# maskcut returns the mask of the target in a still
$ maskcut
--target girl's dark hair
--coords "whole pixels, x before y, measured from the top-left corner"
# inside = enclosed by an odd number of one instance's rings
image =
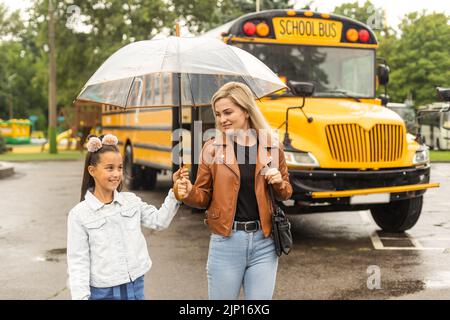
[[[121,153],[116,145],[107,145],[103,144],[99,150],[95,152],[89,152],[88,150],[85,160],[81,190],[81,196],[80,201],[83,201],[85,199],[85,195],[88,190],[95,187],[95,182],[93,178],[88,171],[88,167],[92,165],[93,166],[97,165],[100,159],[100,155],[107,152],[114,152]],[[117,189],[120,192],[122,188],[122,180]],[[88,141],[92,137],[97,137],[94,135],[89,135],[87,139]],[[98,137],[101,141],[104,135]]]

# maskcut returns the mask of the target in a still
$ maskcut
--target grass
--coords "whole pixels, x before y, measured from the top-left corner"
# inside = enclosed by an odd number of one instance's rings
[[[431,150],[430,153],[430,158],[432,162],[437,161],[439,161],[450,162],[450,151],[435,151]]]
[[[9,153],[0,154],[0,161],[9,161],[13,162],[22,161],[22,162],[31,161],[64,160],[76,160],[84,158],[86,152],[74,151],[60,151],[56,154],[49,154],[48,152],[30,153],[15,153],[7,152]]]

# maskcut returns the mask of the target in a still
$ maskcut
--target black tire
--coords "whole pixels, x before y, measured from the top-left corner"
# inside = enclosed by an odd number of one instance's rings
[[[157,180],[157,175],[158,171],[156,169],[148,167],[146,167],[142,172],[142,185],[144,189],[149,190],[154,190],[156,186]]]
[[[141,167],[133,163],[133,153],[131,145],[127,145],[125,150],[124,165],[124,177],[123,182],[125,187],[129,190],[137,190],[141,187],[142,183],[142,171]]]
[[[394,202],[376,207],[371,209],[371,213],[373,218],[379,227],[384,230],[382,231],[399,233],[403,232],[413,227],[419,219],[421,213],[423,201],[423,196],[418,197]]]

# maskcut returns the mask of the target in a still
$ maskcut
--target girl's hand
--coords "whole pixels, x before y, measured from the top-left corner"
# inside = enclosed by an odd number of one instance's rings
[[[173,175],[173,183],[174,183],[178,180],[183,178],[189,179],[189,172],[187,168],[185,167],[183,167],[176,171]]]
[[[192,184],[189,179],[183,177],[178,183],[178,194],[181,199],[182,199],[186,198],[189,193],[191,192],[192,188]]]
[[[280,171],[276,168],[271,168],[265,173],[265,177],[268,183],[271,184],[275,184],[280,183],[283,181],[282,178]]]

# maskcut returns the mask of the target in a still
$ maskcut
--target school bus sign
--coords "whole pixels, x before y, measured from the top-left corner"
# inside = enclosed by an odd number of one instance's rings
[[[318,40],[339,43],[341,39],[342,27],[342,22],[338,21],[317,19],[282,17],[273,18],[273,24],[275,33],[277,40],[286,41],[286,42],[304,40]]]

